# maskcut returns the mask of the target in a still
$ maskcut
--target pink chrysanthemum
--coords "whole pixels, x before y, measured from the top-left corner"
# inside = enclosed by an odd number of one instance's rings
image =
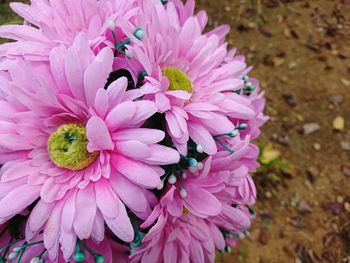
[[[256,168],[257,148],[249,143],[249,138],[242,142],[238,137],[227,140],[227,144],[238,153],[231,156],[225,149],[219,151],[216,155],[209,157],[195,169],[177,171],[176,181],[172,179],[173,174],[165,178],[174,185],[166,188],[165,192],[160,201],[142,227],[146,228],[158,221],[149,231],[144,238],[141,245],[131,257],[133,262],[163,262],[163,260],[171,258],[176,262],[214,262],[215,249],[223,250],[225,247],[228,251],[235,243],[235,238],[244,236],[254,217],[254,212],[247,206],[254,204],[256,199],[256,191],[254,183],[248,173]]]
[[[131,262],[140,262],[145,263],[152,262],[156,263],[167,262],[179,263],[192,262],[214,262],[216,249],[223,250],[225,246],[225,241],[218,227],[209,220],[199,218],[189,214],[185,214],[179,218],[173,217],[163,208],[156,209],[158,221],[149,231],[147,235],[144,237],[142,246],[131,256]]]
[[[144,7],[145,14],[139,18],[138,23],[145,30],[146,35],[141,44],[128,47],[129,52],[141,63],[142,67],[148,74],[140,90],[146,99],[154,101],[160,112],[165,114],[167,129],[176,147],[183,155],[187,155],[187,143],[190,138],[210,155],[217,153],[217,144],[213,136],[220,134],[231,134],[237,126],[230,119],[248,120],[254,118],[254,110],[251,106],[249,99],[233,92],[242,89],[245,83],[241,78],[242,74],[246,69],[246,64],[238,60],[227,61],[227,44],[223,42],[227,31],[227,27],[221,27],[206,34],[201,34],[206,21],[202,16],[179,15],[179,3],[170,2],[165,6],[159,3],[150,8]]]
[[[197,168],[193,170],[192,167],[185,169],[175,166],[163,177],[163,181],[171,184],[166,189],[165,193],[160,202],[172,216],[179,217],[182,215],[184,209],[186,209],[192,214],[201,218],[207,218],[211,216],[216,216],[221,213],[223,204],[247,205],[253,205],[256,200],[256,189],[249,172],[255,171],[258,151],[255,146],[245,143],[235,144],[231,142],[227,144],[237,152],[232,155],[224,149],[216,154],[197,164]],[[235,138],[230,141],[241,141]],[[163,203],[167,203],[166,207]]]
[[[165,198],[160,205],[156,206],[151,216],[141,227],[147,228],[157,220],[156,224],[152,227],[143,239],[142,244],[131,256],[131,262],[153,262],[158,263],[165,262],[214,262],[216,250],[224,250],[226,246],[225,237],[231,241],[233,234],[238,234],[246,230],[250,225],[251,217],[243,210],[228,205],[224,205],[220,214],[214,217],[203,219],[191,214],[189,210],[185,209],[180,217],[174,217],[168,212],[167,205],[172,201]]]
[[[133,22],[138,12],[135,0],[64,0],[33,0],[31,5],[20,3],[11,3],[10,6],[15,12],[25,20],[25,25],[8,25],[0,27],[0,37],[16,40],[17,41],[2,45],[0,49],[0,57],[6,57],[10,58],[23,57],[28,60],[47,60],[52,49],[57,46],[62,44],[68,47],[72,44],[75,38],[79,33],[84,32],[89,40],[89,44],[96,53],[104,47],[107,46],[114,48],[115,44],[110,28],[112,24],[117,41],[121,42],[126,39],[126,34],[131,38],[135,26]]]
[[[159,166],[179,162],[179,155],[175,150],[156,144],[164,138],[164,132],[139,127],[158,110],[152,101],[134,101],[134,92],[126,90],[127,82],[125,78],[118,79],[105,89],[106,81],[111,71],[114,57],[110,48],[104,48],[96,57],[90,50],[87,39],[80,34],[69,49],[59,46],[50,53],[50,67],[45,63],[31,63],[20,60],[10,62],[8,74],[11,80],[1,77],[0,94],[0,119],[2,128],[0,132],[0,162],[5,163],[1,170],[0,195],[0,219],[2,223],[23,210],[35,201],[39,200],[30,214],[26,229],[26,238],[29,242],[39,231],[43,230],[44,245],[48,249],[51,261],[57,258],[59,244],[61,244],[64,257],[68,259],[74,251],[77,237],[82,240],[92,237],[97,241],[104,240],[104,221],[120,239],[129,242],[133,240],[134,232],[125,205],[139,217],[145,219],[151,212],[151,205],[156,203],[155,197],[147,189],[157,187],[164,172]]]

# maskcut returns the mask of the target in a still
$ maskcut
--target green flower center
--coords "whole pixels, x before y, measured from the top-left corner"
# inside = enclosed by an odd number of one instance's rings
[[[164,76],[165,76],[169,79],[170,85],[168,89],[170,91],[182,90],[192,94],[192,83],[191,81],[185,73],[178,69],[176,68],[170,67],[162,70],[163,77]]]
[[[94,162],[100,152],[94,151],[96,152],[91,153],[87,151],[88,140],[86,136],[86,129],[84,125],[78,124],[74,124],[69,124],[61,125],[56,131],[52,133],[48,141],[48,150],[51,161],[56,165],[61,168],[65,168],[69,170],[76,171],[83,169],[87,167]]]

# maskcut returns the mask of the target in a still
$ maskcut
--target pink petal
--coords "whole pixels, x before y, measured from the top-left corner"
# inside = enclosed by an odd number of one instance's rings
[[[139,138],[135,137],[135,140],[118,142],[116,144],[116,151],[121,154],[125,156],[130,157],[133,159],[140,160],[146,159],[148,157],[152,154],[152,152],[148,145],[145,144],[136,140]]]
[[[104,219],[100,211],[97,211],[96,215],[92,232],[91,237],[95,240],[99,242],[101,242],[104,238],[105,240],[105,224]]]
[[[116,106],[121,103],[124,99],[125,93],[127,88],[128,82],[127,78],[123,77],[120,78],[110,84],[110,86],[108,86],[107,92],[108,94],[110,107],[114,108]]]
[[[0,217],[9,217],[14,215],[20,212],[34,202],[39,196],[40,188],[42,187],[38,186],[23,185],[16,188],[14,189],[1,199],[0,204]]]
[[[0,37],[9,39],[18,40],[23,40],[34,41],[43,42],[47,41],[47,38],[43,35],[41,31],[31,26],[23,25],[6,25],[0,27]]]
[[[20,178],[20,179],[5,183],[0,183],[0,199],[1,199],[14,189],[24,185],[27,184],[27,178]]]
[[[174,242],[172,242],[165,245],[164,254],[164,259],[167,259],[167,263],[176,263],[178,262],[177,253],[178,249],[176,243]]]
[[[190,256],[191,262],[205,262],[205,260],[202,246],[201,245],[198,241],[192,238],[191,240],[190,251]]]
[[[76,201],[77,191],[74,191],[68,195],[63,208],[62,215],[62,227],[64,231],[68,233],[72,231],[72,228],[75,216],[76,210]]]
[[[123,126],[127,125],[133,119],[135,115],[137,110],[137,105],[133,102],[124,102],[114,107],[111,111],[107,116],[105,121],[111,132],[112,132]]]
[[[144,162],[147,163],[151,164],[164,165],[178,163],[180,160],[180,154],[175,150],[171,148],[164,146],[155,144],[149,146],[151,153],[151,155],[144,158]]]
[[[60,239],[62,254],[63,252],[63,257],[65,258],[68,263],[70,261],[68,260],[72,255],[74,252],[76,248],[76,245],[77,237],[75,233],[70,231],[70,232],[61,231]]]
[[[46,180],[42,187],[40,194],[41,198],[45,201],[49,203],[59,199],[63,197],[62,194],[59,194],[62,189],[62,185],[58,184],[56,184],[53,177],[50,177],[50,178]]]
[[[97,205],[96,204],[96,197],[94,188],[92,184],[91,184],[84,189],[79,190],[76,200],[76,210],[75,217],[73,225],[78,237],[81,239],[86,239],[90,237],[92,230],[95,218]]]
[[[50,249],[57,245],[58,241],[58,237],[60,228],[61,219],[61,215],[63,204],[63,202],[58,202],[53,209],[47,222],[45,226],[43,236],[45,248]]]
[[[20,178],[25,177],[31,172],[31,168],[29,164],[31,162],[29,161],[23,161],[21,162],[16,164],[12,166],[3,173],[1,177],[1,182],[7,182],[15,180]]]
[[[147,200],[139,187],[133,184],[128,180],[121,175],[119,174],[115,174],[115,175],[111,177],[111,183],[114,190],[117,194],[118,196],[128,208],[138,212],[143,212],[147,210],[147,208],[149,209]]]
[[[129,141],[137,139],[139,141],[144,143],[149,144],[157,143],[163,140],[165,136],[164,132],[159,130],[142,128],[136,128],[134,129],[127,129],[119,131],[113,134],[113,140],[118,141]]]
[[[194,123],[189,123],[189,130],[190,136],[193,140],[194,142],[203,146],[204,151],[210,155],[214,155],[217,151],[217,149],[215,141],[209,131],[207,130],[202,126]]]
[[[137,109],[134,117],[132,121],[133,122],[130,122],[128,126],[131,127],[137,125],[137,126],[141,125],[145,121],[157,112],[157,109],[156,104],[150,101],[136,101],[135,103],[137,107]]]
[[[114,147],[112,140],[107,127],[103,120],[97,116],[93,116],[95,117],[90,118],[86,126],[87,136],[89,143],[87,147],[88,151],[90,152],[102,150],[112,150]]]
[[[105,48],[100,51],[92,63],[89,65],[84,74],[84,87],[86,100],[88,105],[93,105],[95,101],[95,97],[98,89],[103,89],[112,70],[112,66],[114,57],[112,50],[109,48]]]
[[[96,202],[98,207],[102,213],[104,217],[110,218],[112,219],[117,217],[119,213],[118,201],[117,203],[116,199],[118,198],[115,194],[108,182],[109,181],[103,180],[101,179],[100,181],[95,184],[96,198]]]
[[[222,208],[221,204],[216,197],[207,191],[201,188],[189,187],[185,189],[188,193],[188,195],[184,200],[186,204],[190,205],[190,207],[201,214],[204,214],[209,216],[213,216],[217,215],[221,212]]]
[[[104,119],[107,112],[109,106],[109,102],[108,93],[103,89],[99,89],[97,92],[95,100],[94,106],[99,116]]]
[[[39,231],[40,229],[45,223],[48,219],[54,206],[54,203],[47,203],[42,200],[40,200],[31,212],[31,213],[28,219],[27,223],[32,231]]]
[[[141,186],[148,188],[156,188],[161,182],[159,175],[154,171],[150,165],[143,164],[142,162],[137,161],[133,161],[130,159],[117,155],[112,155],[111,160],[112,165],[121,173],[129,179],[135,183]]]
[[[163,93],[159,92],[155,94],[155,102],[160,112],[165,112],[171,109],[171,106],[170,101]]]
[[[131,223],[126,211],[124,204],[118,199],[117,198],[118,205],[120,209],[120,213],[119,214],[115,219],[111,219],[105,218],[105,220],[108,226],[117,237],[126,242],[131,242],[134,238],[134,231]]]

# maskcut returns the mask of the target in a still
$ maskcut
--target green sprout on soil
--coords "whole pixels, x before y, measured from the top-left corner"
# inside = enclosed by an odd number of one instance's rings
[[[293,168],[289,161],[281,159],[281,152],[276,149],[274,149],[272,145],[262,146],[264,145],[259,145],[260,155],[259,153],[258,161],[261,165],[257,170],[255,177],[263,188],[268,185],[275,185],[279,184],[282,180],[283,175],[283,171],[286,169]]]

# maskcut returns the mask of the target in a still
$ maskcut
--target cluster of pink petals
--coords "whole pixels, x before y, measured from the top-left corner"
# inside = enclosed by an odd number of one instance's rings
[[[23,57],[29,60],[41,61],[48,59],[52,49],[59,45],[70,46],[78,34],[83,32],[89,40],[89,44],[95,53],[100,51],[103,47],[108,46],[113,47],[113,43],[111,39],[111,34],[108,29],[108,21],[113,21],[117,27],[118,32],[117,36],[118,40],[124,39],[126,35],[131,35],[135,27],[134,22],[138,9],[135,0],[102,0],[98,1],[94,0],[34,0],[31,5],[20,3],[11,3],[10,6],[17,14],[25,20],[25,25],[6,25],[0,27],[0,37],[18,41],[2,45],[0,49],[0,62],[3,57],[10,58]]]
[[[160,112],[165,113],[168,132],[177,148],[182,154],[187,155],[187,143],[190,137],[196,143],[202,145],[206,153],[212,155],[217,152],[217,146],[213,137],[214,135],[231,132],[235,127],[235,123],[231,122],[229,118],[248,120],[254,117],[254,111],[250,106],[249,100],[232,92],[241,88],[243,84],[241,77],[246,68],[246,64],[239,60],[227,60],[227,44],[224,39],[227,32],[226,27],[220,28],[205,34],[201,34],[206,24],[206,17],[202,14],[184,19],[179,16],[176,7],[180,4],[177,0],[176,5],[170,2],[165,6],[156,4],[152,9],[145,5],[144,15],[140,17],[138,23],[146,30],[147,34],[141,45],[134,45],[128,49],[133,56],[142,66],[148,74],[145,84],[141,88],[141,93],[151,100],[155,102]],[[185,73],[191,81],[193,86],[192,94],[181,90],[169,91],[169,79],[162,75],[162,68],[175,67]],[[184,11],[189,9],[183,7]]]
[[[155,144],[163,139],[164,132],[156,130],[140,128],[141,124],[156,112],[156,106],[150,101],[133,101],[134,94],[126,91],[126,79],[122,78],[112,83],[107,91],[103,88],[112,68],[113,56],[111,49],[105,48],[95,57],[89,48],[86,38],[79,34],[72,46],[66,50],[61,46],[53,49],[49,68],[43,63],[31,63],[22,60],[10,63],[8,71],[11,79],[1,78],[1,91],[3,95],[0,101],[2,108],[1,116],[2,126],[0,134],[0,159],[7,162],[1,169],[0,196],[0,219],[3,223],[40,198],[29,217],[26,232],[26,239],[29,240],[43,229],[45,246],[52,254],[52,260],[57,257],[58,246],[61,242],[64,257],[69,258],[74,251],[76,238],[85,239],[91,236],[101,242],[104,237],[104,221],[119,238],[127,242],[132,241],[134,236],[132,226],[124,205],[144,220],[151,212],[151,205],[155,198],[148,190],[157,187],[164,172],[159,166],[178,162],[180,156],[175,150]],[[47,149],[47,141],[50,133],[62,124],[67,123],[86,123],[89,152],[100,151],[98,159],[84,170],[71,171],[57,167],[51,162]],[[20,198],[15,198],[22,192],[27,193]]]
[[[204,34],[208,18],[205,12],[194,13],[195,1],[168,0],[32,0],[31,4],[11,3],[12,9],[26,21],[23,25],[0,26],[0,37],[16,40],[0,46],[0,165],[0,256],[11,262],[18,262],[3,251],[16,251],[16,247],[29,245],[19,262],[29,262],[44,250],[42,259],[54,263],[74,262],[81,241],[96,253],[103,255],[105,262],[214,262],[216,250],[222,251],[236,244],[236,237],[244,235],[255,216],[250,207],[255,203],[257,196],[255,185],[250,173],[256,172],[259,149],[251,142],[259,136],[261,127],[268,119],[263,113],[265,101],[257,80],[247,77],[252,68],[247,67],[244,57],[236,55],[236,49],[228,50],[225,38],[230,28],[224,25]],[[62,168],[54,163],[48,149],[49,138],[60,127],[67,124],[80,124],[86,129],[87,153],[99,153],[89,166],[76,170]],[[169,90],[171,80],[163,73],[166,68],[175,68],[184,74],[192,84],[192,91],[180,90]],[[10,227],[19,217],[23,218],[19,239],[14,245]],[[129,76],[114,76],[120,69],[129,72]],[[88,262],[98,262],[92,254],[86,253]],[[130,81],[134,81],[134,86],[130,88]]]
[[[110,263],[115,262],[125,263],[129,262],[128,257],[128,247],[115,242],[108,234],[102,242],[98,243],[91,239],[85,241],[86,245],[88,245],[96,254],[103,255],[106,263]],[[33,239],[33,243],[38,243],[38,244],[31,246],[26,247],[25,252],[22,257],[22,262],[31,262],[31,260],[39,255],[45,248],[42,242],[42,235],[38,235]],[[25,247],[26,244],[25,241],[13,241],[9,232],[5,232],[2,237],[0,241],[0,247],[4,247],[11,243],[13,244],[8,247],[8,255],[15,253],[16,248]],[[87,254],[86,261],[88,262],[92,262],[95,260],[91,254]],[[58,258],[58,262],[66,262],[62,253],[59,253]],[[52,261],[44,254],[42,258],[40,258],[46,261],[44,262],[53,263],[57,261]],[[5,231],[8,225],[2,225],[0,228],[1,232]],[[19,228],[18,235],[24,235]],[[16,262],[16,260],[11,260],[10,258],[9,262]]]

